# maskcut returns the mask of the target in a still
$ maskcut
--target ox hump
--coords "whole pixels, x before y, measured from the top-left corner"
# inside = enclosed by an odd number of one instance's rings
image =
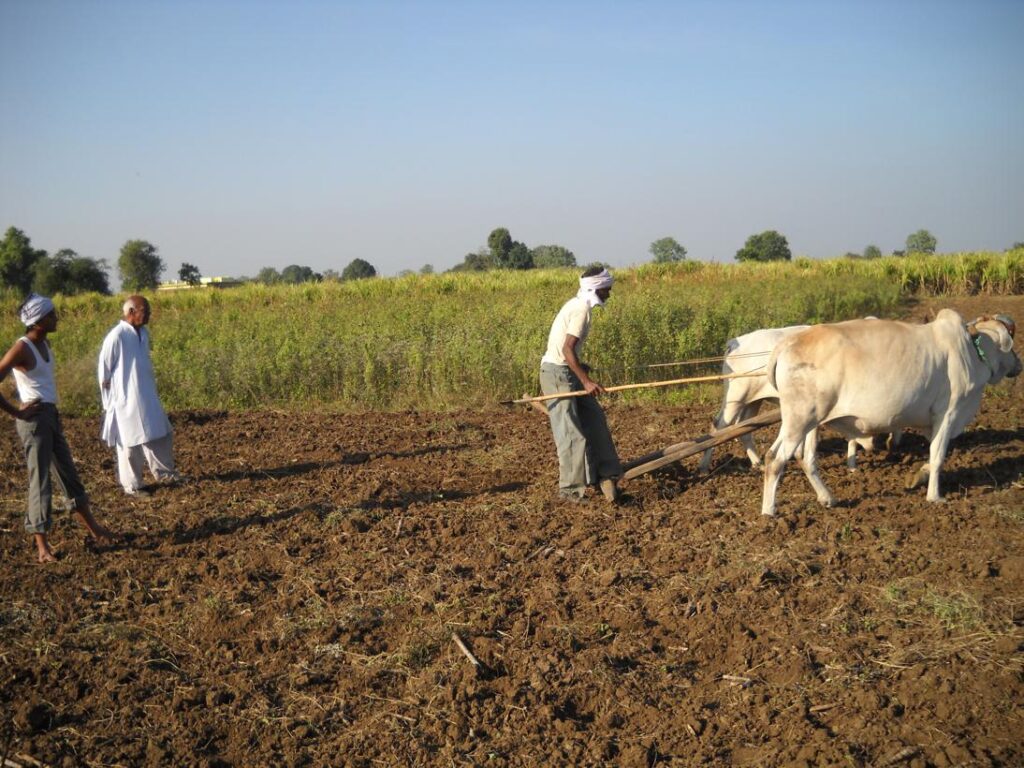
[[[964,323],[962,316],[954,310],[949,308],[944,308],[938,312],[933,323],[938,324],[955,326],[959,328],[963,327]]]

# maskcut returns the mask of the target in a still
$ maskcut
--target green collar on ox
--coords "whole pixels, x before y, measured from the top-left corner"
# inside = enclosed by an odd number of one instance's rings
[[[994,370],[991,364],[981,346],[979,333],[975,332],[970,337],[974,347],[976,350],[979,357],[986,365],[989,368],[990,372],[994,374]]]

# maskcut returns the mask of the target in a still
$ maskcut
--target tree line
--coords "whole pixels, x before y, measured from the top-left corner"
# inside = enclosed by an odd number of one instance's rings
[[[11,226],[0,241],[0,286],[13,289],[23,294],[33,291],[47,295],[57,294],[72,295],[85,292],[110,293],[107,260],[82,256],[70,248],[63,248],[51,255],[33,247],[29,238],[21,229]],[[448,272],[482,271],[500,269],[520,270],[577,266],[576,255],[565,246],[553,244],[530,247],[513,239],[507,227],[497,227],[489,234],[486,245],[468,254]],[[133,239],[125,242],[119,253],[117,267],[123,291],[155,290],[166,267],[155,245],[145,240]],[[340,273],[330,269],[320,273],[307,266],[292,264],[279,271],[272,267],[263,267],[254,278],[243,277],[238,279],[267,284],[295,284],[308,282],[357,280],[377,277],[377,269],[363,258],[354,258]],[[766,262],[793,259],[786,237],[773,229],[750,236],[735,255],[736,261]],[[656,263],[680,262],[686,258],[687,249],[672,237],[664,237],[650,243],[649,252]],[[904,249],[892,251],[894,257],[913,253],[934,254],[938,241],[927,229],[920,229],[907,236]],[[183,263],[178,273],[179,281],[198,286],[202,278],[199,268],[192,263]],[[883,252],[875,245],[867,245],[861,253],[847,252],[845,257],[863,259],[881,258]],[[434,266],[425,263],[418,273],[433,274]],[[1010,249],[1024,248],[1024,242],[1018,241]],[[413,274],[409,269],[399,274]]]
[[[51,255],[44,250],[34,248],[29,237],[20,229],[10,226],[0,241],[0,286],[25,294],[33,291],[46,295],[60,294],[69,295],[92,292],[110,295],[108,272],[109,265],[106,260],[82,256],[72,249],[64,247]],[[157,287],[166,266],[156,246],[145,240],[133,239],[125,242],[119,252],[117,267],[123,291],[153,290]],[[297,283],[326,280],[352,280],[377,276],[376,269],[364,259],[355,258],[339,273],[333,270],[317,273],[307,266],[289,265],[279,272],[270,266],[262,269],[254,280],[265,283]],[[190,285],[200,285],[202,275],[197,265],[185,262],[178,271],[178,279]]]
[[[743,247],[735,255],[736,261],[764,261],[791,260],[792,256],[786,238],[775,230],[770,230],[750,236]],[[912,253],[935,254],[938,240],[926,229],[921,229],[907,236],[904,250],[894,250],[891,255],[901,257]],[[869,244],[864,249],[862,253],[848,252],[844,255],[849,258],[868,259],[882,258],[882,251],[877,245]],[[1015,243],[1013,249],[1021,244]]]
[[[481,271],[495,269],[524,269],[577,266],[575,255],[568,249],[560,245],[542,245],[531,248],[512,238],[507,228],[500,227],[493,230],[488,237],[486,246],[466,255],[463,260],[449,271]],[[792,260],[792,253],[785,236],[774,230],[767,230],[748,237],[743,247],[736,252],[735,259],[739,262],[754,261],[759,262]],[[688,250],[674,238],[667,236],[651,242],[648,250],[654,263],[671,263],[685,260]],[[894,250],[891,255],[902,256],[912,253],[933,254],[937,247],[937,240],[928,230],[922,229],[907,236],[904,250]],[[853,258],[881,258],[882,252],[876,245],[867,245],[862,254],[848,253],[845,255]],[[1024,247],[1023,243],[1014,243],[1013,249]]]
[[[476,251],[467,253],[461,262],[451,268],[448,272],[467,272],[500,269],[522,270],[578,266],[575,254],[564,246],[556,244],[539,245],[531,248],[519,241],[513,239],[508,229],[499,226],[488,235],[487,244]],[[651,243],[649,250],[656,262],[672,262],[684,260],[687,250],[672,237],[665,237]]]
[[[339,274],[336,270],[328,269],[321,273],[316,272],[310,267],[293,264],[285,267],[279,271],[272,267],[263,267],[252,281],[265,284],[296,284],[308,282],[335,281],[345,281],[377,277],[377,270],[366,260],[359,258],[354,258]]]
[[[81,256],[70,248],[60,249],[51,256],[45,250],[35,249],[27,235],[16,227],[9,227],[0,243],[0,284],[24,294],[32,290],[47,294],[59,293],[70,294],[89,292],[109,293],[106,262],[101,259],[93,259]]]

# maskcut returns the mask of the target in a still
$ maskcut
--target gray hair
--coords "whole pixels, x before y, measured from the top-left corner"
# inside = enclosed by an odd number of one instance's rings
[[[147,302],[147,300],[143,297],[133,297],[126,299],[122,306],[122,314],[127,315],[130,309],[139,310],[143,309]],[[136,302],[135,298],[141,299]]]

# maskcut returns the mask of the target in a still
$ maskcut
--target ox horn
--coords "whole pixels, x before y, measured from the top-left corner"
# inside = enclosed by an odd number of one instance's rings
[[[1011,338],[1015,338],[1015,323],[1008,315],[996,314],[993,319],[1003,324],[1007,330]]]

